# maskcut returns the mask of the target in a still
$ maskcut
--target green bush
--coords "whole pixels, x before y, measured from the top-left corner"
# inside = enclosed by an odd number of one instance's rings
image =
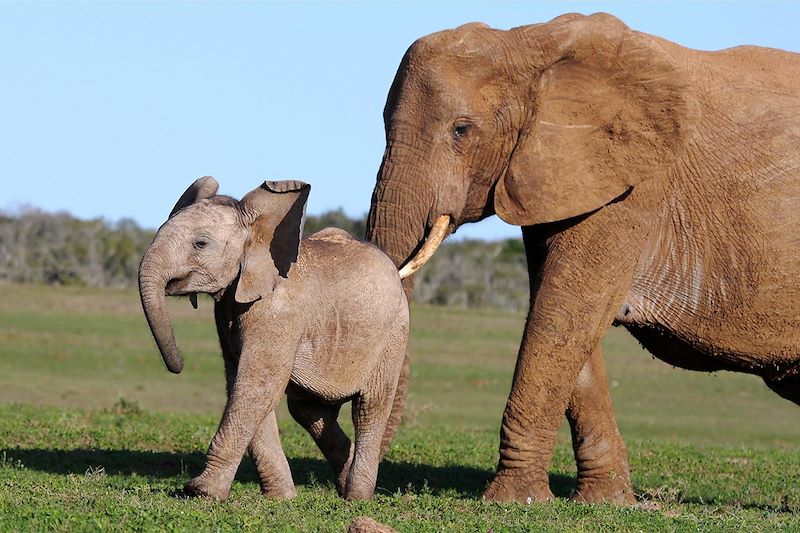
[[[63,212],[49,213],[33,208],[27,208],[15,213],[0,213],[0,282],[36,283],[98,287],[122,287],[135,286],[140,258],[155,234],[154,230],[139,227],[131,218],[113,222],[103,219],[82,220]],[[499,241],[462,240],[446,243],[416,277],[414,298],[417,302],[466,308],[489,307],[519,310],[528,307],[528,286],[525,256],[521,238]],[[306,218],[305,233],[310,234],[326,227],[339,227],[362,239],[365,233],[365,218],[349,218],[341,209]]]

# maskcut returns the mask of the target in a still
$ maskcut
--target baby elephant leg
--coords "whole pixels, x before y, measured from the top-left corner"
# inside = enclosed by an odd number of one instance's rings
[[[275,412],[271,411],[265,418],[256,432],[248,447],[248,452],[255,464],[259,477],[262,494],[268,497],[278,499],[288,499],[296,496],[296,492],[288,462],[282,448],[280,440]]]
[[[202,473],[188,482],[184,489],[187,494],[226,500],[239,464],[255,435],[262,429],[262,425],[276,407],[288,381],[291,365],[284,362],[277,354],[262,357],[260,353],[249,353],[243,352],[236,377],[219,427],[212,441],[206,456],[206,467]],[[273,434],[277,440],[277,428]]]
[[[349,500],[368,499],[373,497],[376,484],[379,464],[381,456],[381,445],[391,411],[406,348],[406,342],[391,342],[387,348],[381,361],[382,366],[377,369],[360,395],[352,400],[352,415],[355,432],[355,443],[352,463],[348,475],[344,497]]]
[[[391,410],[394,392],[390,390],[381,394],[375,394],[371,391],[353,399],[352,406],[352,414],[355,431],[355,443],[352,463],[348,474],[344,497],[348,500],[369,499],[373,497],[376,485],[382,440]]]
[[[293,397],[288,397],[288,407],[292,416],[313,438],[334,471],[336,489],[340,496],[344,496],[345,486],[353,455],[353,447],[351,442],[338,424],[337,419],[341,406],[340,404],[329,405],[323,404],[316,400]]]
[[[271,411],[265,418],[255,433],[248,447],[248,452],[256,467],[259,476],[262,493],[266,496],[277,499],[287,499],[296,496],[296,492],[287,460],[281,446],[275,413]],[[227,342],[222,342],[228,398],[230,402],[234,387],[238,368],[238,358],[233,356],[228,348]],[[218,318],[218,322],[225,319]]]

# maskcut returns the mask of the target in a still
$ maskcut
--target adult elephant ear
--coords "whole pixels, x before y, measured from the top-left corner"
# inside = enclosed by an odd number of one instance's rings
[[[692,97],[681,68],[668,57],[661,46],[674,46],[647,35],[634,32],[610,15],[599,14],[590,16],[568,15],[547,23],[518,29],[521,39],[529,45],[534,64],[538,64],[530,89],[534,109],[523,128],[511,155],[506,173],[496,186],[494,199],[495,211],[504,221],[517,225],[530,225],[566,219],[596,210],[625,193],[640,182],[669,173],[687,140],[694,117]]]
[[[301,181],[291,180],[287,181],[267,181],[246,195],[239,203],[243,222],[250,225],[250,237],[245,245],[240,274],[234,299],[240,303],[249,303],[269,296],[281,280],[287,277],[291,266],[298,260],[305,218],[305,209],[310,189],[310,185]]]
[[[180,210],[201,200],[209,198],[215,195],[218,191],[219,186],[217,181],[212,176],[204,176],[194,181],[181,196],[178,200],[167,218],[171,218]]]

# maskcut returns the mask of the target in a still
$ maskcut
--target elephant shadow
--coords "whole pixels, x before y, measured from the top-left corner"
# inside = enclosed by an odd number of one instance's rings
[[[107,475],[135,475],[158,478],[181,478],[181,482],[201,472],[205,464],[205,454],[200,452],[175,452],[91,449],[28,449],[19,448],[6,450],[7,460],[20,461],[24,468],[63,475],[74,474],[82,475],[102,470]],[[395,494],[399,492],[425,492],[435,495],[447,493],[462,498],[479,498],[492,476],[493,470],[459,465],[438,466],[423,464],[385,460],[381,462],[376,492],[380,494]],[[322,459],[311,457],[288,458],[296,486],[333,485],[333,477],[329,465]],[[568,497],[576,487],[574,478],[558,474],[551,474],[551,488],[556,496]],[[240,482],[257,483],[258,477],[252,462],[245,457],[235,478]]]

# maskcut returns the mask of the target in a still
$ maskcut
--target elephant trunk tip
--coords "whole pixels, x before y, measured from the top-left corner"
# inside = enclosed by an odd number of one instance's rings
[[[166,368],[173,374],[178,374],[182,372],[184,364],[183,356],[178,349],[174,340],[174,336],[171,330],[165,333],[160,327],[152,328],[158,349],[161,353]]]
[[[179,353],[177,359],[178,360],[166,361],[165,359],[165,363],[169,371],[174,374],[180,374],[183,369],[183,360]]]

